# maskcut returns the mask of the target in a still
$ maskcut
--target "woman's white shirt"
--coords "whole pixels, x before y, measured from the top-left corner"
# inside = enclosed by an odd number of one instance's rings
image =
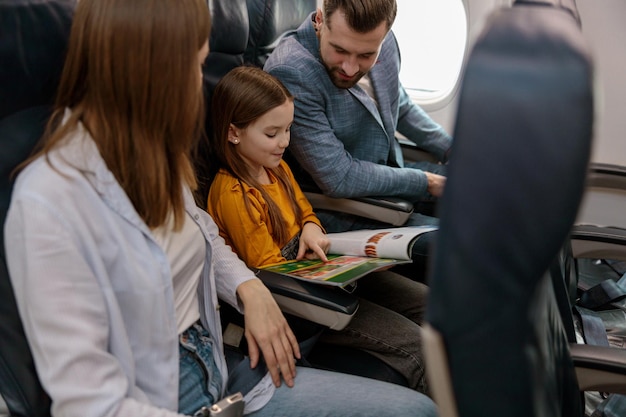
[[[174,215],[170,214],[165,224],[152,230],[154,237],[166,254],[169,262],[173,279],[173,288],[178,334],[182,333],[200,318],[197,290],[201,272],[204,265],[206,249],[205,241],[198,227],[186,212],[181,230],[174,230]]]
[[[178,336],[171,269],[166,255],[102,159],[92,138],[80,126],[63,145],[49,154],[51,166],[43,156],[30,164],[17,178],[4,230],[8,267],[20,314],[42,384],[53,400],[52,415],[75,416],[174,416],[178,401]],[[200,229],[205,241],[204,263],[198,288],[200,319],[214,338],[217,346],[222,346],[222,333],[218,313],[218,295],[224,301],[239,308],[236,293],[237,285],[255,277],[224,242],[210,216],[196,206],[190,191],[185,190],[185,210]],[[250,394],[262,405],[270,399],[274,388],[268,375]],[[226,382],[227,371],[222,349],[216,349],[216,362]]]

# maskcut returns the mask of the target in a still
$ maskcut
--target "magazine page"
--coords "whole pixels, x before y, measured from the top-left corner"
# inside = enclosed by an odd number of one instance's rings
[[[288,261],[264,267],[262,269],[290,276],[290,277],[316,283],[337,286],[344,286],[351,283],[365,275],[372,272],[399,264],[411,262],[410,261],[352,256],[329,255],[326,263],[318,259],[312,260],[300,260]]]
[[[388,258],[407,260],[411,260],[411,250],[416,237],[424,233],[437,230],[437,226],[411,226],[407,227],[399,227],[371,230],[358,230],[339,233],[329,233],[327,236],[331,243],[328,253],[332,254]]]

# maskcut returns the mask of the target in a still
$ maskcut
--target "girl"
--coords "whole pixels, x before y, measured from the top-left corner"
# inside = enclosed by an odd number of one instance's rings
[[[20,313],[42,385],[52,399],[52,416],[188,416],[222,398],[229,377],[223,350],[218,298],[245,312],[252,367],[256,366],[261,352],[270,371],[246,396],[246,412],[256,416],[385,415],[434,414],[430,400],[387,384],[316,370],[301,370],[296,385],[294,358],[299,356],[297,342],[268,290],[220,239],[216,225],[206,213],[195,206],[191,191],[196,183],[189,155],[203,123],[201,80],[201,66],[208,52],[209,12],[205,0],[80,0],[77,6],[50,132],[38,153],[25,164],[16,182],[5,227],[7,262]]]
[[[257,68],[238,67],[227,74],[215,87],[211,111],[214,128],[213,148],[221,169],[211,185],[207,207],[226,241],[249,267],[255,268],[286,260],[318,257],[325,260],[329,242],[321,225],[282,157],[290,139],[289,133],[294,113],[294,99],[286,88],[274,77]],[[411,388],[427,392],[421,348],[420,332],[427,292],[426,286],[389,271],[371,274],[359,280],[356,294],[360,296],[359,310],[348,326],[343,331],[327,331],[322,337],[326,342],[363,349],[378,357],[403,375]]]

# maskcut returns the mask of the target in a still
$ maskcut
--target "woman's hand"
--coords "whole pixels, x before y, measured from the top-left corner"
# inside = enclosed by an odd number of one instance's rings
[[[304,258],[310,259],[314,259],[318,258],[325,262],[329,261],[326,254],[330,246],[330,242],[323,230],[316,224],[309,222],[304,225],[300,236],[298,253],[296,259],[300,260]]]
[[[251,366],[256,367],[258,363],[260,351],[262,354],[276,388],[280,386],[281,374],[287,386],[293,387],[296,374],[295,363],[295,358],[300,358],[299,346],[296,338],[270,292],[259,279],[253,279],[240,284],[236,291],[244,306],[245,334],[248,343]]]

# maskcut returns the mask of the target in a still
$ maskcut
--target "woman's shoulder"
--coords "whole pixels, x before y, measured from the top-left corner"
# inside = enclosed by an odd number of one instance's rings
[[[42,200],[55,200],[60,201],[72,194],[79,193],[84,179],[79,169],[64,158],[59,157],[59,153],[53,150],[49,155],[41,155],[28,164],[19,174],[16,179],[13,189],[12,198],[18,198],[25,195]]]
[[[64,182],[64,178],[59,176],[52,168],[46,160],[45,156],[40,156],[32,161],[20,171],[16,178],[12,192],[12,199],[16,199],[25,194],[43,196],[51,192],[56,194],[59,190],[59,185]]]

